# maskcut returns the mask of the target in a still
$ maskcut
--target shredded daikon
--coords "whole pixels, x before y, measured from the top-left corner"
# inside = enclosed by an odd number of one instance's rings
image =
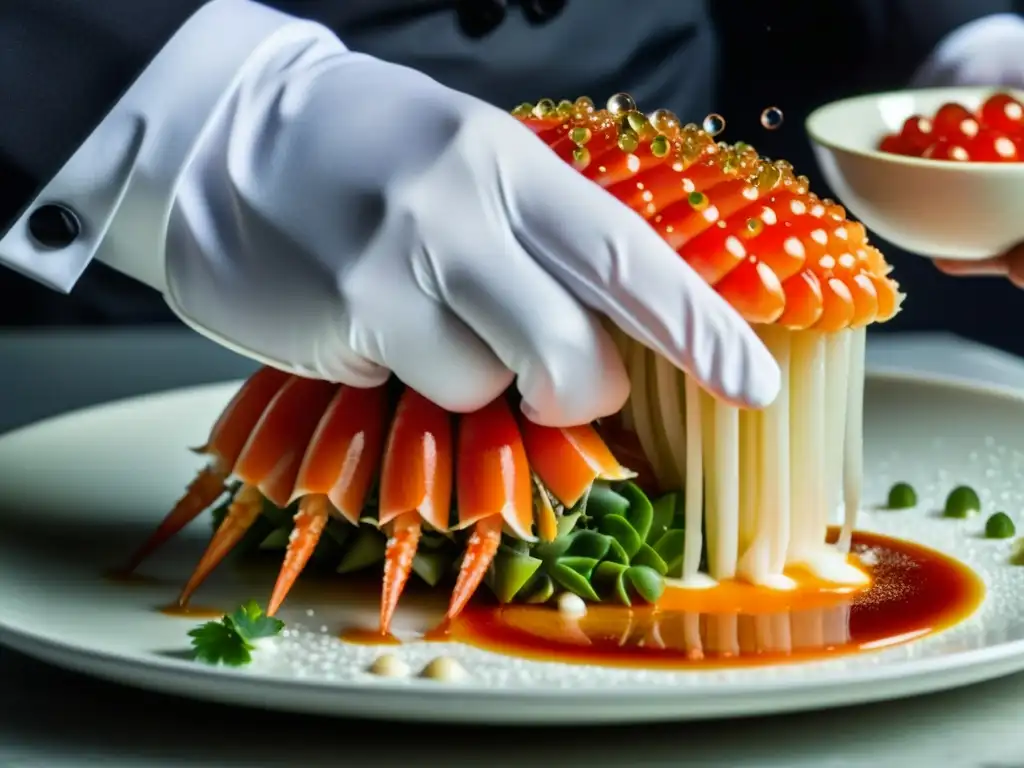
[[[836,549],[843,553],[849,553],[852,535],[859,510],[863,480],[863,408],[865,373],[866,329],[861,328],[851,331],[848,400],[846,412],[847,417],[843,455],[843,487],[844,521]]]
[[[684,502],[684,523],[685,529],[683,569],[682,575],[685,582],[693,582],[697,577],[703,545],[703,517],[704,501],[703,497],[704,481],[702,446],[702,411],[701,402],[702,394],[699,386],[695,380],[687,376],[685,380],[686,446],[687,469]]]
[[[862,476],[863,409],[865,330],[859,329],[829,334],[764,326],[756,330],[781,367],[781,390],[775,402],[761,411],[741,410],[704,392],[696,381],[642,346],[620,335],[616,340],[626,358],[632,386],[628,419],[663,488],[684,490],[684,549],[679,573],[670,574],[674,583],[693,588],[711,586],[719,580],[736,578],[777,589],[795,589],[796,583],[784,573],[790,566],[801,565],[823,579],[846,584],[865,582],[866,575],[846,559],[859,505]],[[839,541],[834,547],[827,543],[828,529],[840,505],[845,509]],[[701,559],[706,553],[708,573],[700,573]],[[776,635],[785,630],[765,626]],[[820,634],[813,626],[802,631]]]

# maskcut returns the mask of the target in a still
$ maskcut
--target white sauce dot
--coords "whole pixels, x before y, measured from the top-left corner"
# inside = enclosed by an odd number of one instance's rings
[[[368,670],[373,674],[383,677],[388,677],[395,678],[408,676],[410,672],[410,668],[403,660],[392,654],[384,654],[376,658]]]
[[[587,607],[585,601],[579,596],[569,592],[564,592],[559,595],[557,602],[559,612],[565,616],[575,618],[581,618],[587,614]]]
[[[427,664],[420,673],[420,677],[436,680],[440,682],[458,683],[468,678],[469,674],[459,662],[450,657],[441,656],[434,659]]]

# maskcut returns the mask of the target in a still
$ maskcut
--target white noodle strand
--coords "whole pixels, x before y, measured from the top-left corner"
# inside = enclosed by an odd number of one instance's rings
[[[704,501],[703,497],[704,477],[702,455],[702,431],[701,392],[698,384],[692,377],[685,376],[686,458],[686,474],[684,523],[685,527],[682,577],[685,582],[693,582],[697,577],[703,545],[703,517]]]
[[[717,521],[716,540],[714,548],[709,551],[709,569],[711,577],[718,580],[735,578],[739,543],[739,486],[740,482],[739,463],[739,409],[717,398],[714,402],[714,468],[713,479]]]
[[[837,545],[838,550],[843,553],[849,552],[859,510],[863,480],[863,414],[866,343],[866,328],[859,328],[851,332],[847,418],[843,462],[843,491],[844,513],[843,525]]]

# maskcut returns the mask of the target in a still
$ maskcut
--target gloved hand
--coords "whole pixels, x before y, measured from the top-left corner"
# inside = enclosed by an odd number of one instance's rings
[[[956,30],[940,43],[926,62],[917,71],[912,81],[913,87],[968,86],[1024,87],[1024,18],[1019,14],[988,15]],[[922,12],[928,11],[922,4]]]
[[[778,366],[748,325],[671,250],[644,220],[563,162],[513,117],[476,99],[447,88],[416,71],[350,52],[341,46],[287,57],[249,77],[182,179],[171,219],[167,247],[167,300],[187,323],[227,345],[300,374],[361,386],[379,385],[393,371],[402,381],[451,411],[473,410],[495,398],[517,377],[526,414],[543,425],[579,424],[620,410],[628,394],[628,379],[616,349],[592,309],[733,402],[760,407],[773,401],[780,386]]]

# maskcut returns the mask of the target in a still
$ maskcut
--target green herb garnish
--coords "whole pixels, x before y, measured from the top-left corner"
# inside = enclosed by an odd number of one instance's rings
[[[223,617],[218,621],[210,621],[187,633],[192,639],[193,659],[211,664],[224,664],[230,666],[242,666],[252,662],[251,652],[256,649],[253,641],[277,635],[284,627],[284,622],[267,616],[255,601],[249,601],[230,614]]]
[[[946,500],[944,511],[945,517],[958,518],[966,518],[981,511],[981,504],[977,493],[968,486],[959,486],[951,491]]]
[[[893,485],[890,489],[888,494],[887,507],[890,509],[906,509],[915,507],[917,504],[917,494],[913,487],[907,483],[900,482]]]
[[[986,522],[985,529],[985,537],[993,539],[1004,539],[1013,537],[1016,533],[1015,526],[1011,518],[1004,512],[999,511],[990,516]]]

